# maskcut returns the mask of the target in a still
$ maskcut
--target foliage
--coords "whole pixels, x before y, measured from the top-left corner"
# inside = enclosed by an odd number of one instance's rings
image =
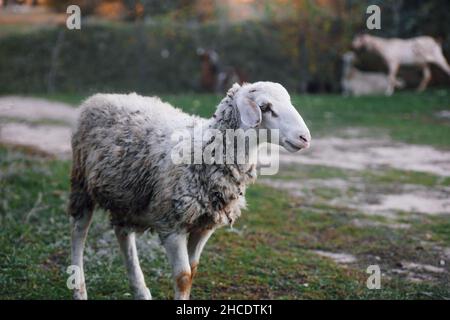
[[[263,1],[257,3],[265,7],[265,14],[259,20],[236,23],[225,22],[218,18],[207,23],[199,23],[192,0],[163,1],[139,1],[144,11],[153,13],[138,23],[108,22],[99,22],[94,19],[83,21],[82,31],[70,31],[62,26],[41,29],[29,32],[5,33],[0,39],[0,93],[80,92],[111,91],[167,92],[200,91],[200,60],[196,53],[198,47],[211,48],[218,52],[223,66],[232,66],[239,69],[249,81],[268,80],[282,82],[290,91],[305,92],[336,92],[340,90],[341,54],[350,49],[350,42],[355,33],[368,31],[365,27],[367,1],[324,2],[319,6],[316,1],[304,0],[281,0],[273,2]],[[369,31],[375,35],[409,37],[427,33],[443,41],[444,52],[448,52],[450,40],[444,38],[450,29],[448,1],[372,1],[382,7],[382,30]],[[364,70],[383,70],[384,62],[374,57],[362,55],[358,67]],[[413,86],[420,75],[409,73],[399,75]],[[442,72],[437,72],[437,83],[448,83],[448,77]],[[123,1],[128,13],[137,1]],[[86,2],[94,8],[97,1],[76,0],[81,6]],[[54,7],[63,6],[67,1],[54,1]],[[95,11],[87,8],[83,12]]]
[[[86,15],[94,14],[96,9],[101,2],[101,0],[47,0],[46,5],[58,12],[63,12],[65,13],[68,6],[71,5],[78,5],[85,16]]]
[[[301,71],[304,66],[301,62],[302,58],[299,54],[298,45],[300,28],[293,22],[269,23],[264,24],[250,22],[243,24],[237,24],[224,29],[215,24],[188,27],[184,24],[170,23],[162,23],[157,25],[127,24],[113,25],[109,24],[91,25],[84,25],[81,31],[69,31],[62,27],[41,30],[24,34],[13,34],[1,38],[0,55],[0,93],[15,92],[23,93],[56,91],[61,92],[125,91],[158,92],[194,91],[199,90],[200,60],[196,53],[197,47],[214,48],[220,55],[222,64],[240,68],[248,77],[249,81],[268,79],[282,83],[291,90],[297,90],[300,86]],[[311,48],[307,48],[310,63],[307,67],[317,80],[338,83],[339,72],[335,63],[340,52],[338,47],[330,52],[325,45],[312,44]],[[328,37],[326,27],[323,31],[315,30],[316,36]]]

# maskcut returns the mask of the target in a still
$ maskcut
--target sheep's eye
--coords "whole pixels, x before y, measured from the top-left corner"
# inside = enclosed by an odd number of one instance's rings
[[[266,112],[271,110],[272,104],[270,103],[264,103],[266,104],[262,104],[260,107],[260,108],[262,112]]]
[[[268,112],[270,111],[272,116],[274,117],[278,117],[278,114],[273,110],[272,105],[271,103],[267,103],[262,105],[261,104],[260,108],[263,113]]]

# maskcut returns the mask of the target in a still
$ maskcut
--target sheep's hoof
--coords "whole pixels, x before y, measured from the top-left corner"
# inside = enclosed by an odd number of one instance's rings
[[[135,300],[152,300],[152,297],[149,289],[147,288],[145,288],[145,289],[141,291],[136,293],[135,296]]]

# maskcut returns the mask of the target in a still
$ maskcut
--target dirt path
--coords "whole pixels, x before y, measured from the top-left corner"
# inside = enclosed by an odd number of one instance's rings
[[[30,147],[44,153],[49,154],[61,159],[69,159],[71,155],[70,139],[71,133],[71,128],[76,121],[78,113],[77,109],[63,103],[50,101],[43,99],[13,96],[7,96],[5,97],[0,97],[0,143]]]
[[[300,154],[291,154],[281,150],[280,153],[280,161],[285,164],[290,163],[317,165],[321,165],[346,169],[361,170],[389,167],[396,169],[403,170],[423,172],[446,177],[450,176],[450,152],[438,150],[432,147],[424,145],[411,145],[393,141],[388,138],[350,138],[327,137],[323,138],[313,138],[312,145],[310,149],[304,151]]]
[[[64,126],[36,125],[32,125],[21,123],[7,123],[0,126],[0,142],[5,144],[31,147],[41,152],[55,156],[60,159],[69,159],[71,155],[71,148],[70,143],[71,135],[71,131],[70,127]]]
[[[376,215],[388,218],[395,219],[398,212],[409,212],[415,214],[425,214],[429,215],[446,214],[450,214],[450,187],[427,187],[418,185],[398,184],[393,187],[384,187],[371,185],[359,178],[337,179],[339,178],[325,179],[296,179],[293,175],[292,180],[276,179],[270,179],[270,177],[261,177],[258,182],[268,185],[277,189],[285,190],[293,196],[302,199],[304,204],[312,206],[322,203],[335,207],[344,208],[363,213],[367,215]],[[405,224],[390,223],[388,226],[394,228],[404,228]],[[331,195],[327,197],[319,196],[320,190],[324,190]],[[360,226],[364,226],[363,222]]]
[[[407,212],[432,215],[441,214],[450,214],[450,187],[429,187],[397,183],[393,183],[388,187],[382,187],[375,185],[370,185],[361,178],[362,173],[355,177],[319,179],[295,179],[295,171],[291,176],[291,180],[279,180],[273,179],[269,176],[263,177],[259,181],[270,186],[288,191],[292,195],[302,198],[304,202],[312,205],[320,201],[336,207],[347,208],[371,215],[379,215],[388,218],[394,218],[398,212]],[[361,129],[348,129],[352,136],[347,138],[335,137],[326,137],[313,140],[311,148],[299,154],[292,154],[280,149],[280,165],[281,171],[284,166],[301,166],[301,170],[307,170],[307,165],[316,165],[342,169],[359,171],[380,172],[390,169],[426,173],[445,178],[450,176],[450,152],[440,150],[424,145],[411,145],[393,141],[387,137],[377,138],[357,137],[366,135]],[[325,190],[332,195],[324,200],[317,196],[317,190]],[[394,222],[388,225],[397,228],[398,224]],[[262,162],[268,162],[266,157]]]
[[[354,137],[348,138],[327,137],[323,138],[314,138],[311,148],[299,154],[291,154],[280,150],[280,161],[282,165],[292,163],[319,165],[349,169],[360,170],[387,167],[403,170],[425,172],[446,177],[450,176],[450,152],[438,150],[429,146],[411,145],[392,141],[388,138],[362,138]],[[70,127],[75,123],[78,113],[77,109],[63,103],[49,101],[42,99],[13,96],[0,97],[0,118],[3,124],[0,128],[0,142],[28,146],[49,153],[58,157],[67,158],[70,153]],[[57,122],[57,125],[48,125],[49,121]]]
[[[4,97],[0,97],[0,118],[8,118],[19,119],[29,121],[40,121],[51,120],[65,123],[71,125],[75,123],[78,114],[77,109],[67,104],[59,102],[47,101],[49,100],[35,98],[14,96],[6,96]]]

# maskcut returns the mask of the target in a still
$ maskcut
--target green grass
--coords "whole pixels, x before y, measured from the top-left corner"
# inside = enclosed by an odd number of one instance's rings
[[[425,262],[439,259],[433,251],[415,250],[431,234],[435,244],[450,245],[448,223],[437,217],[421,217],[410,230],[394,230],[387,228],[356,228],[348,222],[358,216],[338,209],[328,208],[325,212],[302,206],[298,200],[289,198],[285,193],[256,184],[248,190],[249,210],[245,212],[235,227],[238,232],[221,228],[207,244],[191,296],[200,299],[268,299],[362,299],[385,298],[389,299],[428,298],[430,291],[433,298],[450,297],[449,279],[445,276],[437,283],[413,284],[400,277],[382,278],[382,290],[368,290],[365,285],[367,265],[379,264],[383,271],[393,268],[396,262],[407,258]],[[44,159],[11,149],[0,148],[1,188],[0,218],[2,233],[0,240],[0,299],[68,299],[71,295],[65,284],[67,277],[65,270],[69,263],[69,223],[64,209],[67,203],[69,162]],[[124,268],[114,239],[107,238],[107,244],[101,244],[110,230],[105,212],[97,212],[88,240],[91,252],[87,254],[86,270],[89,293],[91,299],[130,299]],[[172,285],[169,268],[162,251],[156,250],[156,256],[151,259],[141,252],[141,262],[154,298],[172,298]],[[358,256],[358,263],[346,268],[312,253],[316,249],[334,252],[348,252]],[[107,247],[109,251],[106,255],[100,252]],[[374,260],[374,256],[380,256],[382,261]],[[145,233],[141,238],[150,237]]]
[[[217,231],[207,245],[200,264],[198,275],[194,282],[192,297],[198,299],[407,299],[450,298],[448,261],[444,273],[436,274],[434,280],[415,283],[407,280],[404,275],[392,272],[403,261],[437,265],[443,256],[437,248],[450,248],[450,227],[447,216],[400,214],[397,221],[410,224],[410,229],[393,229],[388,227],[389,219],[333,205],[329,201],[341,196],[335,189],[325,186],[314,190],[318,202],[307,203],[300,198],[292,198],[285,192],[257,184],[250,187],[247,194],[248,208],[232,230],[225,228]],[[68,197],[70,161],[53,160],[40,156],[25,148],[20,149],[3,146],[0,151],[0,299],[71,299],[71,293],[66,286],[66,269],[69,264],[69,220],[65,212]],[[336,96],[294,96],[293,100],[307,122],[314,136],[346,134],[341,130],[350,127],[366,128],[368,135],[387,134],[400,141],[431,145],[446,149],[450,147],[450,122],[433,116],[435,112],[450,109],[449,98],[450,91],[430,91],[422,94],[400,93],[392,97],[343,98]],[[86,253],[86,269],[88,293],[91,299],[131,299],[124,267],[105,212],[98,211],[88,238],[88,249]],[[333,179],[359,179],[373,190],[388,190],[397,184],[409,184],[430,188],[450,186],[450,180],[429,174],[390,169],[365,171],[346,170],[321,166],[303,165],[284,167],[276,179],[284,180]],[[144,242],[152,236],[146,234],[139,236],[141,264],[154,299],[171,298],[173,294],[169,267],[161,248],[148,249]],[[210,95],[187,95],[165,95],[163,99],[190,112],[205,116],[210,116],[221,97]],[[350,253],[357,257],[357,263],[344,266],[314,254],[313,250]],[[381,290],[366,289],[366,267],[378,263],[383,273]],[[86,96],[80,95],[53,95],[44,97],[76,105]],[[382,224],[372,227],[357,227],[352,222],[356,218]]]
[[[441,118],[435,116],[436,112],[443,110],[450,110],[450,90],[444,89],[434,89],[423,93],[407,92],[400,92],[391,97],[377,96],[347,98],[337,95],[292,95],[293,103],[301,113],[314,136],[338,134],[340,130],[352,127],[367,128],[371,134],[388,134],[394,139],[410,143],[431,145],[443,148],[450,149],[450,120]],[[209,118],[213,113],[216,106],[222,97],[214,95],[182,94],[184,95],[161,95],[162,99],[188,112],[197,114]],[[76,105],[87,96],[78,94],[57,94],[44,97]]]
[[[381,170],[359,170],[345,169],[319,165],[305,165],[299,164],[293,165],[287,165],[283,167],[277,175],[271,177],[271,179],[280,180],[321,179],[341,179],[358,178],[363,179],[366,183],[375,184],[412,184],[430,187],[439,186],[450,186],[450,178],[439,176],[429,173],[424,172],[408,171],[389,168]]]
[[[444,147],[450,147],[450,121],[434,117],[437,111],[450,109],[450,91],[446,90],[440,91],[431,91],[420,94],[405,92],[398,93],[391,97],[371,97],[345,98],[334,96],[316,96],[294,97],[294,104],[298,106],[305,119],[310,122],[311,131],[320,134],[327,134],[336,130],[351,127],[361,127],[376,131],[384,130],[393,138],[410,143],[434,145]]]

